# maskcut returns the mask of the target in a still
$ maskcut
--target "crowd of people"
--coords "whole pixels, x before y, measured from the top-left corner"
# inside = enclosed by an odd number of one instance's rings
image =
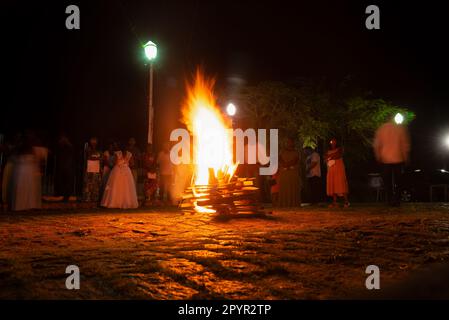
[[[18,135],[7,143],[2,143],[1,151],[2,157],[2,204],[12,211],[17,211],[41,208],[43,183],[43,177],[51,175],[53,179],[53,199],[67,202],[74,197],[81,201],[99,205],[108,208],[136,208],[140,205],[138,194],[142,194],[144,203],[162,205],[171,203],[171,186],[173,179],[174,169],[169,156],[169,147],[166,143],[157,155],[153,151],[152,145],[148,145],[144,153],[140,151],[134,138],[130,138],[127,144],[120,145],[114,141],[110,141],[106,150],[100,150],[97,137],[93,137],[84,145],[82,159],[81,189],[78,193],[75,182],[77,178],[77,152],[74,146],[66,135],[60,135],[54,148],[50,150],[42,145],[36,135],[29,131],[22,135]],[[49,158],[53,159],[52,174],[46,172]]]
[[[100,152],[97,139],[93,136],[85,146],[85,162],[83,181],[82,201],[91,202],[99,202],[102,207],[113,208],[135,208],[139,206],[138,199],[139,181],[143,180],[143,192],[146,204],[168,204],[172,202],[171,194],[174,168],[169,156],[169,146],[166,142],[156,157],[151,145],[147,145],[145,152],[140,151],[134,138],[130,138],[127,145],[119,146],[116,142],[111,141],[106,151]]]
[[[180,195],[189,183],[189,169],[182,166],[175,167],[170,159],[169,143],[165,143],[156,155],[150,145],[141,153],[134,138],[130,138],[126,144],[121,145],[114,141],[110,141],[105,150],[100,150],[97,137],[90,138],[83,148],[81,186],[80,193],[76,189],[76,150],[67,135],[60,135],[55,147],[49,151],[32,132],[27,132],[1,145],[2,191],[2,202],[10,210],[15,211],[41,208],[42,197],[42,177],[48,175],[47,166],[50,153],[53,160],[53,195],[66,202],[76,194],[81,201],[95,204],[108,208],[138,208],[140,194],[145,204],[176,204],[173,189]],[[335,138],[330,139],[327,150],[323,156],[323,168],[320,154],[314,149],[307,146],[302,154],[295,148],[295,140],[290,137],[279,155],[279,167],[277,173],[268,180],[258,174],[258,165],[240,164],[238,175],[254,177],[261,191],[262,201],[267,200],[266,193],[270,193],[273,206],[280,207],[296,207],[302,203],[302,190],[301,175],[306,176],[309,204],[318,204],[323,200],[322,169],[326,170],[325,193],[331,200],[330,207],[337,207],[339,198],[343,198],[343,207],[350,206],[348,197],[349,191],[344,160],[344,149]],[[375,157],[384,169],[383,180],[387,199],[392,206],[399,206],[400,196],[401,173],[408,158],[410,143],[406,127],[390,121],[381,126],[376,132],[373,144]]]
[[[4,149],[8,149],[8,154],[2,150],[2,160],[8,155],[2,171],[2,202],[7,204],[10,209],[16,211],[38,208],[41,208],[41,174],[42,170],[41,165],[47,156],[46,148],[42,147],[34,135],[28,134],[23,137],[15,137],[13,144],[9,145],[10,148],[2,147]]]
[[[300,154],[295,148],[295,139],[289,138],[285,146],[279,156],[279,168],[277,173],[272,176],[271,190],[271,194],[273,206],[282,207],[295,207],[300,205],[302,201],[301,197],[302,189],[300,175],[301,167]],[[329,143],[329,148],[325,155],[325,163],[327,168],[326,187],[326,194],[333,200],[329,207],[338,207],[337,201],[338,197],[342,197],[344,201],[343,207],[349,207],[348,194],[348,185],[345,168],[343,160],[343,148],[338,146],[336,138],[332,138]],[[308,203],[315,205],[319,203],[322,199],[321,162],[321,158],[318,152],[313,148],[307,146],[304,150],[305,162],[305,175],[307,183],[308,195]]]
[[[409,156],[410,142],[406,126],[398,124],[391,120],[382,125],[376,132],[373,143],[374,154],[378,162],[383,168],[383,187],[385,191],[385,197],[390,206],[400,206],[400,199],[401,177]],[[279,170],[271,179],[271,197],[273,206],[284,207],[295,207],[301,204],[302,185],[299,172],[301,168],[300,154],[295,148],[295,139],[289,138],[279,157]],[[324,155],[324,167],[326,168],[325,193],[332,201],[329,207],[333,208],[338,207],[338,198],[343,198],[343,207],[351,206],[348,199],[349,189],[343,157],[345,149],[339,145],[336,138],[332,138]],[[320,154],[313,148],[307,146],[304,150],[305,162],[305,174],[308,192],[308,203],[315,205],[322,201],[323,190],[322,185],[322,164]]]

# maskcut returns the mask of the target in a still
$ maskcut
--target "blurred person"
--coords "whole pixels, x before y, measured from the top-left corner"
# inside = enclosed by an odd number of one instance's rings
[[[114,166],[111,172],[105,188],[101,203],[101,206],[109,208],[119,208],[124,209],[135,208],[139,207],[134,179],[129,164],[132,157],[131,152],[127,151],[126,148],[121,148],[121,150],[114,152]]]
[[[96,137],[92,137],[89,141],[85,146],[84,157],[85,158],[84,163],[83,191],[83,201],[88,202],[99,202],[100,198],[100,194],[102,178],[102,155],[98,147],[98,141]]]
[[[5,157],[5,152],[7,148],[4,142],[4,135],[2,134],[0,134],[0,174],[4,171],[3,170],[3,166]],[[2,178],[1,175],[0,176],[0,182]]]
[[[5,153],[6,147],[4,144],[4,135],[2,134],[0,134],[0,190],[2,193],[3,195],[3,170],[4,166],[3,164],[5,159]],[[3,209],[3,196],[0,201],[2,206],[1,209]]]
[[[55,151],[55,196],[63,196],[63,201],[67,202],[72,194],[74,187],[74,148],[66,135],[62,134],[59,138]]]
[[[299,206],[301,202],[300,195],[301,190],[300,183],[299,164],[300,160],[299,153],[295,148],[295,143],[292,138],[288,138],[285,148],[281,152],[279,156],[279,207],[292,207]]]
[[[129,165],[135,182],[136,187],[136,191],[138,188],[138,184],[139,170],[141,167],[141,152],[139,148],[137,147],[135,138],[132,137],[128,140],[127,151],[131,152],[132,156],[131,160]]]
[[[306,178],[308,183],[310,196],[310,200],[311,204],[316,204],[320,202],[321,198],[321,161],[320,156],[316,150],[310,147],[305,147],[306,161]]]
[[[17,150],[22,137],[20,134],[16,134],[13,139],[5,144],[3,149],[4,153],[4,166],[2,172],[2,202],[4,206],[9,206],[10,202],[11,190],[11,183],[14,165],[16,161],[17,157]]]
[[[193,172],[193,164],[186,164],[182,163],[174,166],[174,170],[173,181],[171,191],[171,203],[174,205],[178,205],[182,199],[185,191],[191,185]]]
[[[262,165],[259,160],[256,156],[257,162],[253,167],[255,178],[255,186],[259,188],[258,197],[258,201],[265,203],[266,202],[270,202],[271,198],[271,186],[269,186],[269,179],[270,178],[265,175],[260,174],[260,171],[263,167],[268,168],[269,164]],[[256,144],[256,151],[258,155],[259,149],[261,149],[266,151],[266,146],[262,145],[259,141]]]
[[[39,147],[35,146],[36,142],[32,135],[28,133],[23,139],[17,150],[17,156],[13,164],[10,192],[10,201],[9,208],[13,211],[17,211],[35,209],[41,208],[41,198],[42,194],[41,189],[41,180],[40,161],[42,161],[42,153]]]
[[[44,177],[46,177],[47,165],[49,150],[36,135],[35,133],[31,132],[27,133],[27,134],[30,138],[32,142],[33,150],[33,151],[39,160],[38,162],[41,172],[44,173]]]
[[[156,201],[156,194],[158,186],[157,179],[157,163],[156,158],[152,149],[152,145],[148,143],[146,151],[143,155],[142,159],[144,172],[145,176],[144,177],[144,186],[145,200],[151,204]]]
[[[404,167],[408,160],[410,149],[410,141],[407,128],[403,125],[395,123],[393,119],[377,129],[373,143],[374,153],[377,160],[383,167],[383,180],[388,202],[392,206],[400,206],[400,196],[401,180]]]
[[[262,166],[258,160],[256,155],[256,163],[249,163],[251,147],[253,147],[257,156],[258,148],[265,148],[258,143],[254,145],[250,145],[249,140],[244,138],[244,146],[243,153],[244,158],[243,162],[239,164],[236,170],[235,175],[241,178],[246,178],[252,180],[254,184],[258,189],[257,196],[257,200],[263,202],[268,201],[269,194],[270,192],[266,186],[265,176],[259,174],[260,167]]]
[[[171,203],[171,188],[173,180],[174,168],[173,164],[170,159],[169,143],[165,142],[162,149],[158,154],[157,159],[157,163],[159,167],[160,175],[160,192],[159,196],[161,201],[164,202],[164,199],[166,199],[166,203]]]
[[[6,165],[8,147],[4,140],[4,135],[0,133],[0,188],[2,196],[1,201],[2,206],[4,202],[3,193],[3,179],[4,169]]]
[[[349,207],[350,205],[348,198],[348,186],[343,158],[343,148],[338,146],[336,138],[332,138],[329,143],[329,149],[326,154],[327,172],[327,183],[326,188],[328,196],[332,197],[333,203],[328,207],[337,207],[338,205],[337,201],[338,197],[344,197],[344,207]]]
[[[116,151],[119,151],[119,147],[117,143],[114,141],[110,141],[108,148],[103,154],[103,165],[102,178],[101,191],[101,195],[103,194],[105,186],[106,186],[110,173],[112,170],[114,166],[114,155]]]
[[[279,203],[279,192],[280,188],[279,181],[279,173],[277,172],[276,174],[272,175],[270,181],[271,187],[270,192],[271,190],[271,198],[272,206],[274,207],[278,207]]]

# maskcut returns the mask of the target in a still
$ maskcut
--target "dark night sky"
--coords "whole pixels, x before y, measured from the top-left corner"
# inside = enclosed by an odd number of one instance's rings
[[[442,1],[428,1],[419,5],[406,1],[373,2],[355,1],[155,1],[50,1],[30,2],[4,1],[1,6],[2,60],[2,90],[0,131],[10,133],[24,127],[39,129],[50,140],[60,130],[64,130],[79,142],[93,134],[103,139],[110,137],[122,139],[134,134],[142,142],[146,136],[146,107],[147,71],[140,44],[151,38],[159,45],[159,56],[155,71],[156,77],[155,97],[158,125],[156,133],[160,139],[167,138],[168,129],[177,125],[177,114],[184,89],[184,81],[200,63],[208,73],[217,77],[218,87],[226,88],[231,77],[238,77],[250,83],[266,80],[289,81],[298,77],[326,77],[336,81],[352,74],[358,87],[373,91],[374,95],[408,107],[416,112],[417,117],[411,128],[417,165],[427,161],[427,155],[439,153],[441,135],[449,126],[449,100],[447,75],[449,53],[446,45],[449,33],[449,6]],[[381,12],[381,30],[371,31],[365,29],[365,7],[370,4],[378,4]],[[81,30],[65,30],[65,7],[70,4],[78,4],[81,11]]]

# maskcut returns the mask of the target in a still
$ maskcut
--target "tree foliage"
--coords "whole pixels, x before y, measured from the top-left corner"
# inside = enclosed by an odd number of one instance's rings
[[[289,86],[280,82],[267,82],[243,88],[237,100],[242,119],[246,126],[256,128],[279,128],[281,137],[296,136],[301,147],[309,146],[316,147],[319,141],[325,141],[334,136],[345,146],[346,154],[351,162],[366,159],[375,130],[383,123],[389,120],[398,112],[402,113],[407,121],[411,121],[415,115],[404,107],[397,106],[382,99],[368,98],[358,94],[347,95],[333,92],[320,86],[308,83],[298,86]]]
[[[282,137],[293,136],[297,136],[302,143],[309,144],[315,143],[317,137],[324,137],[329,128],[327,123],[323,122],[319,117],[313,117],[314,105],[307,95],[297,88],[291,87],[279,82],[274,82],[270,83],[262,83],[258,85],[244,88],[238,98],[238,104],[245,122],[248,127],[259,128],[279,128]]]

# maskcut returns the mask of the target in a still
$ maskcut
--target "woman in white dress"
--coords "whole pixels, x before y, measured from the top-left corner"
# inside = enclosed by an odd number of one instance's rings
[[[39,167],[40,160],[42,159],[36,147],[32,147],[29,141],[25,141],[19,148],[17,157],[14,158],[11,181],[10,184],[10,202],[9,206],[12,211],[20,211],[41,208],[41,173]]]
[[[129,164],[132,154],[127,151],[118,151],[114,153],[115,164],[110,174],[106,185],[101,203],[101,206],[109,208],[118,208],[125,209],[138,207],[138,202],[134,180]]]

